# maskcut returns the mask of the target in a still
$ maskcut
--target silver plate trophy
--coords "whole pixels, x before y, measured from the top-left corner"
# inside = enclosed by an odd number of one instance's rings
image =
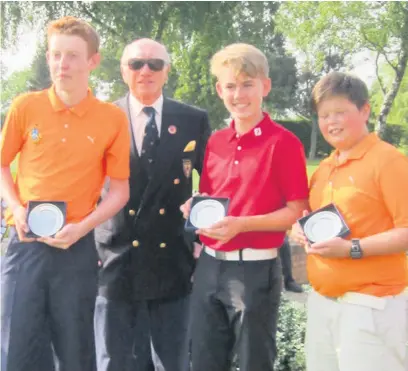
[[[304,226],[304,231],[308,239],[313,242],[319,242],[327,240],[338,236],[342,229],[343,225],[341,220],[339,216],[333,212],[327,211],[322,211],[322,212],[315,214],[307,220]]]
[[[208,199],[199,202],[192,207],[190,215],[190,220],[192,225],[197,228],[207,228],[213,225],[221,220],[225,217],[225,209],[222,203],[216,200]]]
[[[37,236],[42,237],[47,237],[55,235],[62,227],[64,225],[65,219],[63,211],[59,207],[52,203],[42,203],[32,208],[29,212],[27,222],[29,228],[32,233]]]
[[[322,242],[337,237],[345,237],[351,232],[337,207],[333,204],[329,204],[298,220],[306,237],[310,243]]]
[[[229,202],[229,198],[213,197],[199,196],[195,196],[192,201],[190,214],[188,219],[186,221],[185,230],[189,231],[193,231],[197,229],[210,227],[224,218],[227,214]]]

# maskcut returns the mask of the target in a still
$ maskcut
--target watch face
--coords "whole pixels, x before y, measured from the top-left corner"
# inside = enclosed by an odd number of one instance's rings
[[[358,239],[357,241],[352,240],[352,244],[350,252],[350,256],[353,258],[361,258],[363,254],[363,253],[359,244],[359,243]]]

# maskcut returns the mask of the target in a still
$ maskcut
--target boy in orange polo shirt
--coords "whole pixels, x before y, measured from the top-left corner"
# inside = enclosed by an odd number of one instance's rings
[[[308,253],[307,269],[310,282],[314,290],[309,294],[306,345],[307,371],[408,371],[408,296],[406,292],[408,271],[406,253],[408,246],[408,158],[392,146],[378,138],[375,133],[369,133],[366,125],[370,112],[367,87],[360,79],[343,73],[333,72],[321,79],[313,89],[313,103],[318,115],[320,129],[324,137],[336,149],[330,157],[323,160],[311,179],[310,189],[310,208],[314,211],[330,203],[335,203],[352,232],[347,239],[339,237],[309,245],[298,224],[294,225],[292,234],[296,241],[304,246]]]
[[[48,44],[47,59],[53,86],[47,90],[25,94],[15,99],[11,106],[3,129],[0,148],[1,156],[2,196],[9,206],[7,222],[11,226],[8,247],[2,262],[2,320],[1,369],[5,371],[46,371],[54,369],[51,363],[44,365],[41,358],[43,351],[50,349],[50,334],[58,370],[83,371],[95,371],[93,316],[97,284],[97,257],[93,235],[93,228],[114,215],[125,205],[129,197],[128,183],[130,142],[125,114],[113,104],[102,102],[94,98],[88,86],[89,73],[99,64],[99,37],[88,23],[72,17],[65,17],[50,24],[48,28]],[[26,206],[29,201],[47,201],[66,201],[66,225],[53,237],[27,238]],[[110,178],[110,187],[108,196],[96,207],[106,175]],[[10,163],[20,153],[16,182],[11,178]]]

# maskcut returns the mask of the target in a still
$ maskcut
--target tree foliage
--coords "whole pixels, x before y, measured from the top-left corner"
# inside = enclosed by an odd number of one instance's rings
[[[306,52],[308,57],[313,56],[312,60],[318,70],[323,63],[326,56],[333,52],[349,59],[352,55],[362,51],[370,51],[375,53],[377,60],[382,59],[392,68],[395,73],[393,81],[388,87],[384,87],[384,98],[377,116],[376,130],[382,135],[384,133],[387,117],[397,94],[407,67],[408,55],[408,2],[286,2],[280,7],[276,19],[278,27],[290,40],[297,48]]]
[[[227,114],[214,90],[214,78],[210,75],[209,60],[218,49],[232,42],[250,42],[265,52],[271,64],[271,76],[274,88],[266,104],[268,109],[278,113],[283,112],[292,106],[297,83],[295,59],[285,53],[282,36],[276,31],[273,16],[279,7],[279,2],[167,2],[163,1],[151,2],[144,1],[136,2],[131,1],[119,2],[102,1],[84,2],[60,2],[56,1],[40,2],[5,2],[1,3],[2,13],[2,32],[3,48],[14,44],[23,23],[43,31],[50,20],[66,15],[72,15],[88,20],[97,30],[101,37],[103,58],[100,68],[96,70],[92,81],[99,90],[103,90],[112,100],[117,98],[127,90],[121,79],[119,61],[125,45],[136,38],[149,37],[160,41],[167,46],[173,61],[168,83],[164,90],[166,94],[207,109],[214,128],[221,126]]]
[[[394,100],[387,118],[387,123],[391,125],[407,125],[408,121],[408,69],[407,69],[402,80],[398,93]],[[370,97],[371,108],[374,116],[378,116],[384,99],[384,92],[389,90],[395,78],[395,71],[387,64],[383,64],[379,70],[379,74],[381,77],[381,84],[378,79],[371,88]]]
[[[38,48],[30,67],[20,71],[16,71],[6,78],[3,78],[3,72],[2,75],[2,79],[1,100],[2,104],[1,109],[1,123],[3,123],[7,109],[15,97],[27,91],[38,91],[49,87],[51,83],[48,66],[46,61],[45,50],[46,49],[45,44],[41,44]]]

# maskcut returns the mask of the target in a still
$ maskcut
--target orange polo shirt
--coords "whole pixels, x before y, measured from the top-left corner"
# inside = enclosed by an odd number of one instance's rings
[[[363,139],[352,151],[345,162],[337,163],[337,151],[322,162],[311,178],[310,191],[310,206],[313,211],[332,202],[339,208],[352,233],[346,238],[362,238],[400,227],[408,228],[408,158],[399,152],[394,147],[378,138],[373,132]],[[347,292],[356,292],[378,296],[394,295],[403,291],[408,283],[408,269],[405,251],[396,254],[366,257],[354,260],[350,258],[326,258],[313,255],[308,256],[307,267],[309,280],[314,289],[321,294],[332,297],[340,296]]]
[[[78,222],[94,210],[106,176],[118,179],[127,179],[129,175],[129,163],[130,141],[126,115],[116,105],[97,100],[89,90],[86,98],[73,107],[66,107],[51,87],[50,89],[21,95],[13,101],[3,128],[0,146],[2,167],[9,166],[18,153],[20,154],[18,164],[16,184],[19,197],[24,207],[29,200],[48,201],[67,201],[67,222]],[[7,224],[14,224],[9,211],[6,216]]]

